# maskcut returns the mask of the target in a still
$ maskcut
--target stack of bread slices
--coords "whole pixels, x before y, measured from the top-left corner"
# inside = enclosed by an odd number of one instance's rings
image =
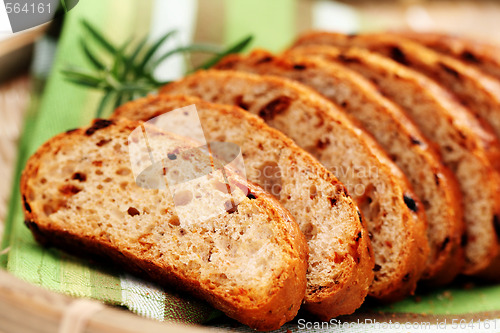
[[[414,293],[418,284],[428,287],[446,285],[461,274],[500,281],[500,54],[494,46],[439,34],[393,33],[350,35],[314,31],[299,38],[292,47],[278,55],[259,49],[247,55],[230,55],[219,62],[212,70],[196,72],[162,88],[159,93],[120,106],[108,120],[96,119],[90,127],[65,132],[48,141],[29,160],[20,182],[27,224],[38,241],[73,252],[110,259],[124,268],[168,287],[180,288],[205,300],[238,321],[258,330],[273,330],[296,317],[299,307],[323,320],[355,312],[368,296],[382,302],[394,302]],[[211,190],[227,203],[225,210],[198,223],[187,223],[176,215],[175,205],[187,205],[197,197],[216,195],[193,186],[178,192],[140,186],[135,178],[129,155],[131,133],[139,128],[149,139],[143,158],[154,160],[153,151],[164,151],[170,159],[189,158],[196,169],[205,158],[194,141],[158,128],[153,120],[164,113],[195,104],[207,142],[231,142],[240,146],[247,177],[228,167],[223,177],[209,176]],[[163,176],[168,177],[183,171],[163,168]],[[202,203],[192,210],[202,215],[205,208]]]

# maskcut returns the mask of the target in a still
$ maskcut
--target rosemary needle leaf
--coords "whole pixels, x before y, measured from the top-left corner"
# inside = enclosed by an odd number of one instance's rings
[[[101,88],[103,80],[91,74],[87,71],[83,69],[77,68],[73,68],[66,70],[62,70],[62,73],[68,81],[89,87],[96,88]]]
[[[144,37],[137,45],[135,49],[128,59],[127,59],[130,64],[133,64],[135,60],[140,53],[143,49],[146,44],[147,40],[147,37]]]
[[[125,74],[122,70],[126,64],[126,58],[127,58],[124,52],[128,45],[130,41],[131,40],[129,40],[120,47],[121,48],[116,49],[114,61],[111,71],[112,75],[119,80],[124,80],[125,78]]]
[[[81,38],[80,43],[85,54],[89,61],[96,69],[101,70],[105,68],[105,66],[90,49],[86,42],[82,39]]]
[[[116,47],[93,26],[86,20],[82,20],[81,22],[84,27],[99,44],[111,54],[115,54],[117,50],[117,47]]]
[[[113,96],[114,95],[113,91],[107,91],[100,103],[96,112],[96,118],[102,118],[102,117],[107,105]]]
[[[125,78],[131,69],[135,69],[135,61],[143,49],[146,44],[147,40],[147,37],[144,37],[137,45],[131,55],[126,57],[125,60],[125,67],[123,75]]]
[[[163,44],[164,42],[177,33],[176,29],[168,32],[158,39],[146,52],[142,60],[138,66],[138,70],[141,74],[148,64],[154,55]]]
[[[245,38],[234,45],[230,47],[224,51],[218,54],[193,70],[194,71],[202,69],[208,69],[216,64],[224,57],[230,54],[237,53],[241,52],[243,50],[250,44],[253,39],[253,35],[250,35]]]
[[[153,70],[155,68],[164,61],[171,56],[178,53],[193,52],[214,53],[216,54],[220,52],[220,48],[212,45],[196,44],[192,44],[194,45],[183,46],[175,48],[171,50],[164,54],[154,61],[151,69]]]

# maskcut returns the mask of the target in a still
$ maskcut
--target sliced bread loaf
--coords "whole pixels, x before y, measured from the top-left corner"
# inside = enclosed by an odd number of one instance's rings
[[[342,108],[347,113],[357,119],[364,128],[371,133],[392,159],[405,173],[419,198],[423,202],[429,225],[427,233],[430,245],[430,253],[426,270],[421,278],[442,284],[449,282],[460,272],[463,266],[463,252],[459,246],[464,228],[461,207],[461,196],[457,182],[450,170],[443,165],[441,159],[431,143],[424,137],[416,126],[398,106],[380,94],[377,88],[360,74],[338,63],[328,62],[318,58],[314,59],[290,52],[285,56],[275,56],[265,51],[254,51],[248,56],[232,55],[225,58],[215,67],[219,69],[231,69],[286,77],[300,82],[314,89]]]
[[[338,61],[362,74],[376,83],[382,92],[404,108],[425,134],[439,146],[444,161],[453,171],[457,177],[462,191],[467,237],[462,241],[465,247],[466,261],[464,272],[468,274],[477,274],[489,266],[498,251],[497,239],[499,203],[498,190],[500,185],[498,174],[491,163],[498,157],[499,146],[493,134],[483,129],[475,117],[455,100],[448,92],[427,77],[378,54],[360,49],[351,49],[343,52],[323,46],[300,47],[303,53],[320,55],[325,59]]]
[[[346,193],[344,186],[327,170],[321,164],[282,133],[268,126],[259,118],[235,106],[208,103],[195,97],[160,95],[151,96],[128,103],[118,108],[112,117],[117,118],[121,117],[145,121],[175,109],[195,104],[206,138],[208,142],[220,141],[236,143],[240,147],[244,160],[247,179],[265,189],[276,197],[297,221],[308,242],[310,251],[305,302],[304,308],[325,320],[341,315],[353,313],[363,303],[373,278],[374,259],[367,230],[362,224],[361,216],[355,203]],[[161,118],[152,119],[157,125]]]
[[[26,223],[38,241],[80,254],[85,253],[109,258],[136,273],[146,276],[162,285],[187,290],[206,300],[229,316],[256,329],[265,330],[276,329],[296,315],[306,291],[307,243],[295,221],[278,202],[259,187],[245,181],[226,169],[226,179],[212,173],[207,178],[206,186],[213,186],[213,190],[205,191],[197,185],[186,185],[183,192],[170,195],[169,191],[138,186],[131,171],[138,166],[147,166],[150,158],[159,160],[168,153],[168,158],[174,160],[173,155],[189,159],[194,167],[203,168],[202,162],[206,160],[193,143],[139,122],[124,120],[96,120],[90,127],[71,131],[56,136],[40,147],[28,162],[20,180]],[[175,207],[187,206],[194,195],[207,199],[214,197],[229,201],[231,207],[198,223],[194,220],[180,220]],[[135,129],[145,134],[147,145],[134,150],[138,164],[130,162],[129,155],[130,143],[140,141],[141,137],[128,138]],[[170,166],[160,169],[157,181],[170,179],[182,171]],[[198,213],[212,207],[196,206]],[[224,191],[229,185],[232,192]]]
[[[385,300],[399,299],[412,292],[424,269],[428,253],[425,218],[421,204],[412,190],[405,176],[388,157],[372,137],[355,125],[347,115],[314,91],[298,83],[285,79],[240,72],[211,70],[198,72],[162,88],[161,93],[194,95],[213,102],[237,105],[263,118],[266,123],[279,130],[294,140],[299,146],[308,151],[342,181],[358,204],[367,221],[368,228],[372,235],[372,244],[375,255],[375,277],[370,289],[370,295]]]
[[[460,36],[440,33],[428,32],[400,32],[399,35],[417,42],[437,51],[449,55],[481,70],[485,73],[500,79],[500,46]]]
[[[345,47],[353,46],[366,48],[386,56],[404,65],[422,73],[432,78],[448,89],[481,120],[483,126],[494,131],[498,138],[500,138],[500,82],[477,69],[449,56],[437,52],[422,45],[394,34],[385,33],[350,36],[339,34],[320,33],[303,36],[295,45],[315,44],[322,43],[326,40],[331,40],[330,45]],[[494,161],[496,169],[500,170],[500,158]]]

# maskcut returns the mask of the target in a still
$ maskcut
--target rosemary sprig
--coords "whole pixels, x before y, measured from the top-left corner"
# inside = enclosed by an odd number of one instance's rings
[[[189,72],[201,69],[207,69],[213,66],[228,54],[240,52],[252,42],[252,36],[247,37],[227,49],[223,49],[218,46],[207,44],[195,44],[176,47],[162,54],[158,54],[161,47],[165,42],[175,35],[177,31],[170,31],[148,45],[148,38],[143,38],[131,47],[132,40],[128,40],[122,46],[117,46],[88,22],[84,20],[81,23],[92,44],[84,39],[79,40],[82,50],[92,69],[70,66],[64,69],[62,73],[67,81],[82,86],[103,91],[104,95],[99,104],[96,114],[97,119],[102,117],[104,112],[111,103],[116,107],[126,102],[156,90],[163,85],[169,83],[157,80],[154,76],[155,69],[163,62],[173,55],[181,53],[187,54],[195,52],[213,54],[214,56]],[[99,48],[101,52],[97,52],[95,48]]]

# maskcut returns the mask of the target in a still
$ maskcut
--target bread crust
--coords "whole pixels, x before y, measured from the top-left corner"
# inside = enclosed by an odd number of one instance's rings
[[[338,63],[327,62],[319,57],[310,56],[315,50],[291,49],[282,56],[275,56],[266,51],[261,50],[253,51],[249,56],[231,55],[223,59],[215,68],[239,70],[285,77],[299,81],[322,93],[333,102],[342,107],[345,112],[354,117],[360,125],[374,136],[381,145],[394,159],[410,179],[414,179],[413,186],[422,201],[433,203],[431,198],[426,196],[427,190],[422,188],[421,179],[422,169],[415,170],[412,165],[407,164],[407,154],[411,154],[412,161],[417,160],[431,170],[435,177],[439,177],[439,182],[432,181],[432,195],[437,195],[441,201],[439,205],[439,220],[433,220],[434,216],[427,214],[429,224],[428,237],[431,241],[431,252],[427,264],[427,268],[422,277],[432,284],[447,284],[462,270],[464,260],[463,251],[459,245],[464,228],[461,206],[461,196],[457,181],[451,171],[443,165],[440,157],[433,144],[426,139],[414,123],[401,108],[380,94],[377,87],[359,74]],[[368,116],[360,112],[360,105],[351,105],[349,99],[354,93],[346,94],[347,89],[362,95],[363,104],[374,109],[373,113]],[[442,228],[443,221],[447,230],[436,239],[436,229]],[[405,146],[402,150],[392,148],[397,144]],[[339,54],[335,53],[327,56],[334,58]],[[330,85],[337,85],[338,89],[331,89]],[[387,133],[399,133],[389,137]],[[432,212],[429,208],[426,212]]]
[[[344,212],[350,217],[338,222],[349,225],[352,230],[344,239],[346,246],[340,246],[339,251],[349,247],[353,237],[358,244],[350,259],[337,263],[327,257],[322,260],[332,264],[331,270],[335,273],[335,265],[344,273],[335,283],[321,285],[319,289],[315,288],[314,284],[308,284],[304,304],[304,308],[326,320],[339,315],[350,314],[360,307],[368,293],[368,289],[373,279],[374,258],[367,230],[360,219],[359,210],[353,201],[345,192],[345,188],[335,177],[311,156],[300,148],[291,140],[276,130],[266,125],[263,120],[235,106],[209,103],[193,96],[157,95],[137,100],[126,104],[118,108],[111,117],[143,120],[146,121],[169,111],[185,106],[195,104],[206,136],[209,141],[217,138],[218,132],[212,134],[213,122],[218,119],[227,128],[225,140],[239,144],[245,157],[245,164],[252,165],[258,161],[246,151],[247,143],[242,143],[242,139],[254,146],[262,146],[263,150],[279,147],[283,155],[289,156],[286,161],[281,158],[275,161],[281,170],[290,170],[281,176],[300,179],[294,176],[294,168],[301,165],[300,169],[305,169],[323,179],[333,187],[335,191],[341,188],[336,199],[337,203],[347,199],[350,209]],[[316,224],[316,218],[302,221],[300,217],[294,216],[301,226],[307,227],[311,223]],[[316,212],[318,217],[324,214],[337,214],[331,207],[324,207],[322,212]],[[288,203],[285,197],[282,203],[294,215],[293,202]],[[263,136],[267,142],[253,138],[243,137],[247,133],[255,133],[254,137]],[[309,187],[315,185],[310,182],[306,182],[300,185],[309,193]],[[261,180],[252,178],[247,166],[247,177],[258,184]],[[321,184],[316,184],[319,191],[326,191]],[[236,134],[232,129],[239,128]],[[330,238],[336,236],[331,233]]]
[[[380,176],[384,175],[384,185],[395,193],[391,205],[386,207],[391,212],[397,206],[398,212],[397,223],[402,223],[406,226],[398,231],[398,235],[406,240],[404,248],[398,248],[398,261],[392,263],[400,268],[390,272],[390,278],[375,281],[371,288],[370,295],[381,300],[390,301],[400,299],[413,292],[424,269],[429,250],[427,242],[425,217],[420,204],[406,178],[399,169],[387,156],[371,136],[355,125],[351,119],[332,104],[312,90],[298,83],[282,78],[231,71],[223,71],[209,70],[196,73],[162,88],[160,94],[188,94],[207,99],[213,102],[234,104],[238,104],[238,96],[242,97],[246,104],[251,102],[245,98],[255,98],[256,94],[263,97],[257,101],[253,99],[253,105],[246,105],[251,113],[260,113],[271,126],[281,130],[323,163],[331,167],[333,155],[322,157],[320,152],[300,142],[305,134],[299,132],[305,128],[293,126],[288,119],[293,115],[301,114],[312,119],[318,118],[319,126],[333,126],[339,131],[344,131],[350,140],[355,140],[360,143],[348,149],[360,149],[366,158],[363,162],[372,163]],[[402,201],[405,193],[410,197],[416,211],[412,210]],[[382,228],[377,216],[377,224],[366,221],[370,230]],[[261,108],[266,103],[276,106],[273,113],[268,107]],[[307,134],[316,135],[318,130],[307,129]],[[322,148],[330,147],[331,143],[321,143]],[[372,238],[375,255],[377,263],[377,250]],[[275,105],[275,101],[284,101],[286,98],[286,103]],[[354,157],[343,155],[346,160]],[[287,97],[276,98],[277,94]],[[275,98],[269,103],[268,98]],[[301,113],[308,109],[307,114]],[[295,103],[296,107],[289,107]]]
[[[500,47],[494,44],[471,39],[466,37],[435,32],[419,32],[404,31],[392,33],[417,42],[437,51],[451,56],[481,70],[485,73],[494,77],[500,80]]]
[[[479,241],[470,235],[466,247],[466,258],[468,258],[463,273],[470,275],[482,274],[483,270],[488,269],[490,278],[493,267],[487,269],[488,265],[492,265],[498,252],[498,244],[497,237],[492,237],[498,228],[495,222],[498,218],[500,203],[497,193],[500,179],[497,171],[499,158],[500,146],[493,132],[478,121],[471,112],[456,101],[455,97],[432,80],[425,76],[390,59],[366,51],[360,50],[364,58],[355,57],[357,63],[351,61],[351,67],[359,66],[360,70],[365,66],[371,70],[396,78],[413,85],[426,98],[433,101],[438,115],[451,124],[458,138],[463,136],[464,141],[457,140],[482,166],[480,186],[477,190],[488,194],[491,214],[490,218],[491,224],[483,225],[490,240]],[[367,48],[378,52],[385,45],[400,47],[409,44],[396,42],[393,38],[376,35],[347,36],[341,34],[317,32],[305,35],[296,43],[295,47],[307,47],[307,45],[332,45],[341,48],[343,53],[348,49],[355,47]],[[467,249],[479,242],[486,248],[484,257],[476,260]],[[423,61],[428,61],[429,52],[425,51],[421,56]],[[422,49],[417,44],[411,43],[411,49]],[[470,220],[466,222],[468,230],[475,221]],[[349,57],[345,57],[344,62],[349,63]],[[500,270],[496,269],[497,275],[500,279]],[[464,185],[467,179],[459,179]],[[383,49],[380,53],[386,53]],[[462,186],[468,188],[467,184]],[[405,53],[409,50],[405,48]]]
[[[111,135],[125,131],[129,133],[143,123],[131,121],[123,120],[96,120],[90,127],[75,130],[60,134],[43,144],[29,160],[22,174],[20,185],[26,224],[40,243],[57,247],[78,254],[86,253],[90,255],[110,259],[127,270],[156,282],[163,286],[180,288],[202,298],[231,317],[253,328],[261,330],[270,330],[277,329],[286,322],[294,318],[298,311],[305,293],[308,249],[306,242],[296,223],[287,211],[272,197],[255,185],[239,180],[242,185],[247,187],[256,197],[256,204],[266,208],[271,220],[278,221],[283,231],[284,239],[294,260],[290,262],[287,270],[283,272],[275,282],[275,287],[267,299],[256,304],[244,296],[231,297],[227,294],[212,290],[206,284],[199,281],[194,277],[189,277],[176,267],[167,265],[158,258],[151,258],[100,238],[90,235],[86,235],[70,230],[60,228],[47,217],[43,217],[39,207],[32,202],[36,192],[35,179],[39,178],[40,161],[48,154],[57,156],[61,148],[68,145],[77,146],[98,131],[100,135]]]

